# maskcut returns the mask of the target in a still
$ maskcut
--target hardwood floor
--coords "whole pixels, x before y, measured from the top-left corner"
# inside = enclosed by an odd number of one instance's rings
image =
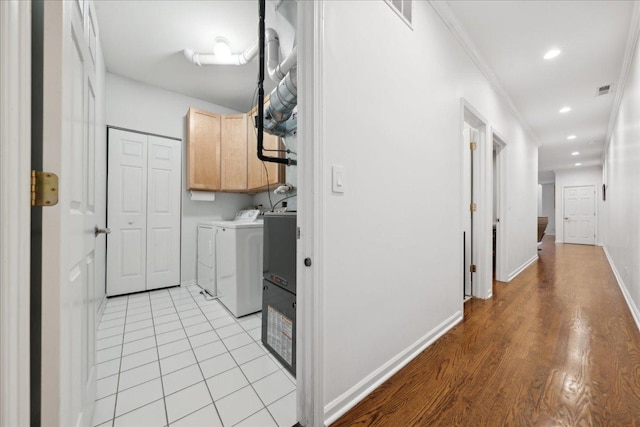
[[[336,422],[334,426],[640,426],[640,335],[601,247],[574,245],[555,245],[550,238],[545,238],[539,261],[528,268],[510,283],[494,282],[494,298],[490,300],[472,300],[465,305],[465,320],[427,349],[398,373]]]

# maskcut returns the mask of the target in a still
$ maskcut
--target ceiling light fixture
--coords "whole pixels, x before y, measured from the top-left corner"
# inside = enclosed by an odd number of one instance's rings
[[[571,140],[576,139],[576,135],[570,135],[566,138],[569,140]]]
[[[575,163],[575,166],[580,166],[583,164],[581,163]]]
[[[558,56],[561,52],[561,50],[557,49],[551,49],[545,54],[543,58],[546,60],[552,59]]]
[[[567,106],[562,107],[559,111],[559,113],[566,113],[572,110],[571,107]]]
[[[231,57],[231,52],[228,40],[221,37],[216,37],[214,47],[213,49],[215,56],[221,59],[226,59]]]
[[[580,153],[576,151],[571,153],[572,156],[576,156],[580,154]]]

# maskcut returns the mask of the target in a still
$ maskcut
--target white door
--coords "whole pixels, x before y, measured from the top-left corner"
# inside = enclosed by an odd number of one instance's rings
[[[44,33],[44,80],[43,105],[45,113],[43,127],[44,169],[59,175],[59,202],[57,206],[43,210],[42,333],[42,419],[44,424],[72,426],[83,426],[91,423],[96,388],[95,371],[95,303],[94,299],[96,262],[102,262],[95,258],[96,238],[94,234],[96,194],[95,183],[95,144],[96,68],[97,24],[92,3],[79,1],[45,2]]]
[[[463,298],[471,297],[473,293],[473,275],[471,272],[471,266],[474,262],[474,214],[469,208],[474,201],[474,178],[478,175],[477,166],[474,170],[475,159],[477,150],[470,150],[471,141],[477,143],[479,134],[477,130],[465,122],[463,132],[463,170],[462,174],[463,184],[463,228],[464,250],[463,275],[464,279],[463,290]]]
[[[171,286],[180,285],[180,207],[181,185],[181,146],[179,141],[152,136],[148,136],[148,143],[147,236],[147,289],[153,289]]]
[[[595,245],[595,186],[582,186],[580,187],[564,187],[564,243]]]
[[[109,129],[108,212],[107,216],[108,226],[111,231],[107,238],[107,295],[109,296],[146,290],[147,222],[147,136],[143,134],[113,129]]]
[[[181,185],[181,141],[116,129],[109,129],[108,220],[110,231],[107,243],[107,295],[111,296],[177,285],[180,283],[180,207]]]

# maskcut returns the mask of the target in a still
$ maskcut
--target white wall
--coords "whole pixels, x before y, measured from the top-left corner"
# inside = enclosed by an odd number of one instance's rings
[[[252,196],[239,194],[216,193],[216,200],[212,202],[192,201],[186,188],[186,114],[190,106],[218,113],[236,113],[236,111],[214,104],[133,81],[107,72],[106,85],[106,125],[178,138],[183,141],[182,242],[181,279],[182,283],[195,280],[196,258],[196,224],[203,219],[231,219],[236,211],[252,205]]]
[[[636,45],[621,103],[605,156],[605,164],[606,200],[603,207],[607,220],[604,226],[603,241],[608,256],[640,329],[640,192],[639,188],[640,178],[640,127],[638,123],[640,116],[640,54]]]
[[[413,2],[413,31],[384,2],[326,1],[323,6],[322,73],[316,78],[322,101],[322,122],[318,164],[322,165],[321,254],[323,307],[324,409],[329,422],[372,390],[382,379],[462,317],[462,224],[461,180],[462,144],[461,97],[467,100],[489,123],[504,137],[507,168],[507,208],[508,271],[516,271],[536,257],[537,148],[510,110],[428,2]],[[331,165],[345,166],[345,194],[331,193]],[[491,235],[490,211],[486,220],[487,236]],[[486,159],[490,163],[492,147],[488,147]],[[490,188],[490,168],[485,181]]]
[[[538,184],[537,204],[538,210],[537,209],[537,214],[538,216],[542,216],[543,208],[543,188],[541,184]]]
[[[541,205],[542,207],[541,216],[545,216],[548,217],[548,224],[546,230],[546,235],[555,235],[555,223],[556,219],[555,210],[555,183],[550,183],[548,184],[542,184],[542,196]]]
[[[585,186],[594,185],[596,192],[595,199],[597,220],[595,225],[596,235],[596,244],[601,245],[600,232],[603,223],[602,206],[602,166],[594,166],[583,168],[575,168],[555,171],[556,180],[555,205],[555,217],[556,243],[562,243],[564,240],[564,188],[574,186]]]

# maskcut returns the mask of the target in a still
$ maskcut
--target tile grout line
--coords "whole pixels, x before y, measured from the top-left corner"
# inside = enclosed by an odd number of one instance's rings
[[[114,427],[115,423],[116,411],[118,400],[118,390],[120,378],[120,372],[122,361],[122,354],[124,350],[124,331],[126,328],[126,313],[128,310],[129,298],[127,295],[127,299],[125,313],[125,321],[123,325],[123,332],[121,348],[119,363],[118,370],[118,379],[116,383],[116,390],[113,411],[113,416],[111,420],[111,426]]]
[[[221,342],[224,347],[226,348],[228,353],[237,365],[238,368],[261,403],[262,403],[263,407],[257,411],[249,415],[243,419],[242,419],[233,425],[236,425],[259,412],[263,409],[266,409],[269,414],[275,423],[277,425],[278,425],[277,421],[275,419],[268,409],[264,402],[253,386],[253,384],[248,378],[237,362],[236,360],[231,353],[231,352],[227,346],[224,342],[222,338],[221,337]],[[239,325],[243,332],[246,333],[246,330],[240,325]],[[234,321],[237,325],[238,323],[236,319],[234,315]],[[199,304],[198,305],[198,306],[203,314],[204,314]],[[224,305],[218,301],[219,304]],[[207,321],[211,322],[209,320],[207,317]],[[235,335],[239,335],[241,333],[239,333]],[[234,393],[230,393],[228,396]],[[214,407],[215,405],[215,399],[214,401]],[[245,388],[244,386],[240,389]],[[296,392],[297,390],[297,385],[296,387]],[[251,336],[252,340],[254,339]],[[198,360],[198,364],[199,366],[199,362]],[[194,300],[195,302],[195,297]],[[215,332],[215,327],[214,330]],[[208,390],[208,385],[207,388]],[[217,406],[216,409],[217,411]]]
[[[151,318],[154,331],[154,335],[153,336],[156,344],[155,348],[156,348],[157,361],[160,375],[160,381],[162,392],[162,397],[165,411],[165,415],[166,425],[167,427],[169,425],[167,404],[166,403],[166,397],[164,387],[163,375],[162,370],[162,366],[160,362],[160,357],[158,347],[157,336],[155,328],[155,320],[153,314],[153,303],[149,293],[149,301],[151,309]],[[166,292],[170,294],[169,290]]]
[[[193,347],[187,335],[187,342],[188,342],[194,357],[199,370],[201,374],[206,388],[210,398],[219,420],[220,420],[224,427],[224,423],[221,417],[210,390],[206,381],[207,380],[202,369],[193,349]],[[193,297],[188,289],[182,288],[188,292],[191,298],[198,307],[199,309],[199,306]],[[179,313],[176,305],[173,299],[173,295],[170,294],[175,309]],[[179,319],[182,325],[182,320],[178,314]],[[197,409],[201,410],[202,408]],[[185,334],[186,336],[186,329]],[[183,327],[184,330],[184,324]],[[215,333],[215,327],[214,330]]]

